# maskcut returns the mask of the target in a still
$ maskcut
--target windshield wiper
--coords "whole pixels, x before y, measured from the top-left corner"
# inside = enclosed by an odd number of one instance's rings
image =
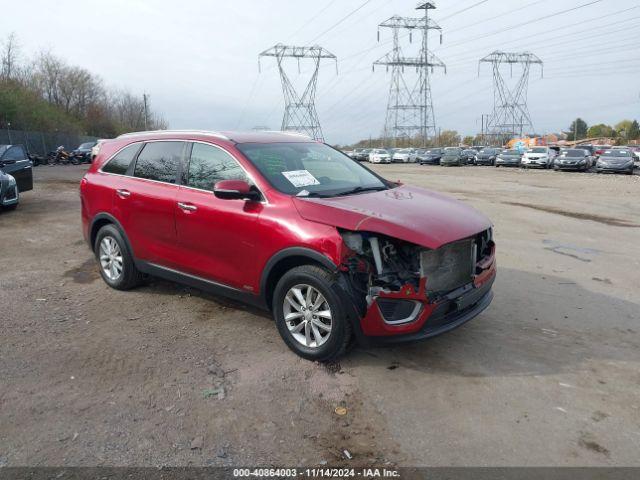
[[[386,187],[365,187],[359,186],[349,190],[345,191],[332,195],[333,196],[341,196],[354,194],[372,191],[380,191],[389,189]]]

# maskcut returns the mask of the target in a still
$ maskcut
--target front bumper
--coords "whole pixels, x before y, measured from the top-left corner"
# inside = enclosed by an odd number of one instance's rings
[[[634,166],[624,165],[616,166],[618,165],[606,165],[596,164],[596,171],[599,172],[626,173],[624,172],[633,171]]]
[[[402,288],[403,292],[394,293],[379,297],[370,305],[360,323],[365,342],[371,344],[383,344],[408,342],[430,338],[454,329],[473,319],[489,306],[493,298],[492,287],[497,274],[494,248],[491,257],[485,260],[482,265],[484,269],[471,283],[457,289],[431,303],[426,301],[425,284],[421,283],[419,290],[414,292],[411,288]],[[399,301],[414,301],[419,308],[414,314],[411,321],[398,324],[389,323],[384,316],[379,302],[392,299]]]
[[[518,167],[521,165],[521,161],[512,161],[496,160],[495,165],[498,166]]]
[[[578,170],[582,170],[587,168],[587,164],[566,164],[556,163],[553,167],[559,170],[571,170],[573,171]]]

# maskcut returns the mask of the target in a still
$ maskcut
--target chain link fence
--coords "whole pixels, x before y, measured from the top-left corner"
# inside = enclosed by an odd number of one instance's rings
[[[45,155],[49,152],[54,150],[60,146],[64,146],[66,151],[70,151],[78,147],[82,143],[97,141],[97,137],[55,132],[51,133],[15,130],[5,130],[0,130],[0,145],[9,144],[21,144],[25,146],[30,154]]]

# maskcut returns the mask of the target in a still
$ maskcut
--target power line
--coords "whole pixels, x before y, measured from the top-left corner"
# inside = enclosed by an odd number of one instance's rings
[[[490,0],[482,0],[470,6],[458,11],[439,19],[441,22],[451,18],[459,14],[463,13],[489,1]]]
[[[287,41],[292,38],[303,30],[309,25],[312,23],[326,11],[334,4],[335,4],[337,0],[331,0],[328,4],[315,15],[306,22],[297,30],[287,38]]]
[[[320,38],[335,28],[367,5],[372,1],[370,0],[365,0],[361,5],[334,24],[309,42],[309,44],[313,44],[315,42]]]

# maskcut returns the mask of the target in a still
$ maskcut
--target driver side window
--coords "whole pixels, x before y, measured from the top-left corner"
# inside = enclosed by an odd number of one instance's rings
[[[207,144],[194,143],[193,146],[187,174],[186,184],[191,187],[209,191],[213,191],[215,183],[222,180],[244,180],[250,182],[244,171],[235,159],[227,153],[219,148]]]

